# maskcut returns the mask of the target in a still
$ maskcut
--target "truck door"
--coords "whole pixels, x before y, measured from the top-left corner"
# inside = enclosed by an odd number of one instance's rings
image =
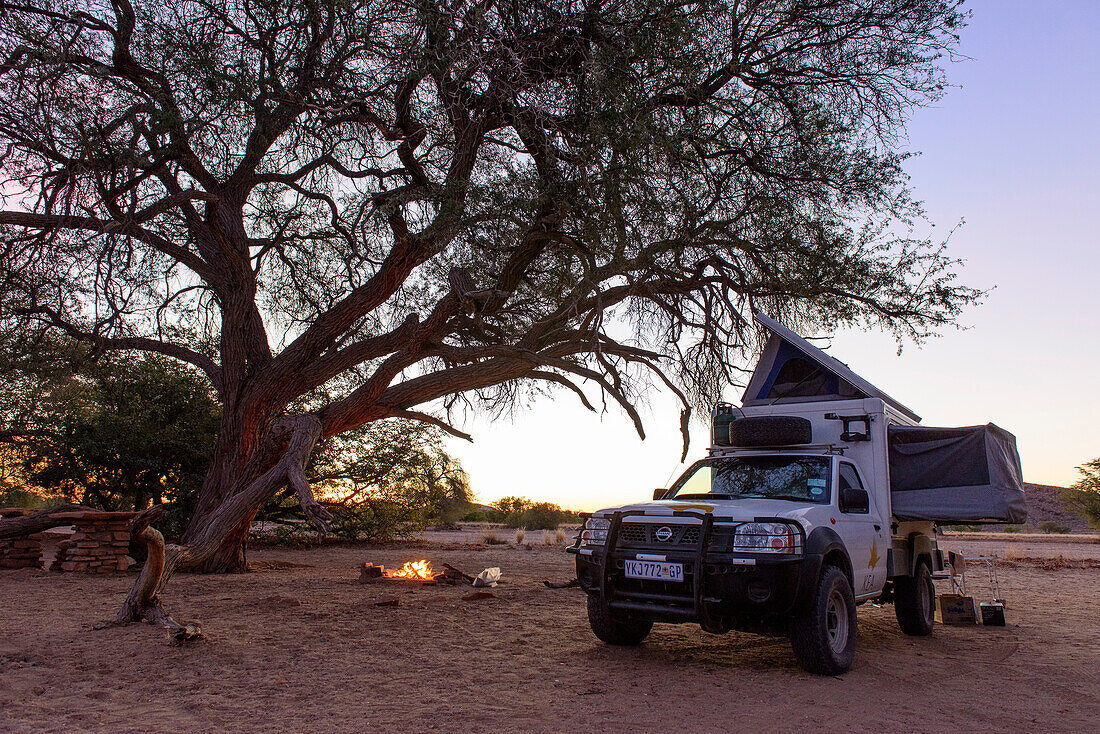
[[[840,499],[846,487],[867,490],[853,464],[841,460],[838,466],[838,506],[840,510],[838,524],[852,563],[854,593],[858,598],[876,593],[883,588],[886,578],[886,558],[889,540],[887,523],[883,521],[881,511],[876,505],[872,493],[867,492],[868,504],[866,508],[846,508]]]

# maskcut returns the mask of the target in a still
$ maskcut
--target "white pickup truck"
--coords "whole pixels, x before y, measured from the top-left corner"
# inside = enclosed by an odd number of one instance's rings
[[[720,404],[714,414],[713,443],[707,457],[693,464],[670,488],[655,491],[653,501],[601,510],[590,515],[569,552],[576,553],[577,577],[588,596],[588,615],[594,635],[608,644],[638,645],[656,623],[697,623],[710,632],[740,631],[789,634],[796,659],[809,672],[834,675],[847,671],[855,658],[856,606],[868,601],[893,602],[901,629],[909,635],[930,635],[934,616],[933,574],[944,569],[936,539],[935,522],[1020,521],[1025,512],[1015,439],[994,425],[951,430],[918,427],[919,417],[792,332],[764,316],[756,317],[772,332],[740,408]]]

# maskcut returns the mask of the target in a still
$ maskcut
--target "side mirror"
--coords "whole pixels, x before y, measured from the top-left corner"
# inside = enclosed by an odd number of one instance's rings
[[[866,490],[861,488],[846,487],[841,490],[840,497],[840,511],[848,513],[856,512],[863,513],[869,512],[869,496]]]
[[[653,499],[658,500],[663,499],[668,489],[662,488],[656,488],[653,493]]]

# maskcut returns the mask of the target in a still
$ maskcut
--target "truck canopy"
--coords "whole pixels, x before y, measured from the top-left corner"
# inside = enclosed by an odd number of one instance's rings
[[[894,410],[893,423],[910,421],[912,425],[890,425],[888,433],[888,458],[893,516],[905,520],[929,520],[947,523],[996,522],[1022,523],[1027,519],[1020,461],[1014,435],[994,425],[953,428],[920,427],[920,417],[840,362],[773,319],[757,311],[755,320],[768,331],[768,338],[742,397],[744,407],[878,398]]]
[[[888,429],[888,443],[892,508],[895,517],[905,520],[931,520],[948,523],[991,522],[1025,522],[1027,514],[1020,461],[1014,435],[993,424],[982,426],[951,428],[893,426]]]
[[[855,373],[843,363],[811,344],[803,338],[764,314],[757,312],[754,316],[756,321],[770,333],[743,395],[742,405],[747,406],[869,398],[878,398],[915,422],[921,421],[918,415]]]

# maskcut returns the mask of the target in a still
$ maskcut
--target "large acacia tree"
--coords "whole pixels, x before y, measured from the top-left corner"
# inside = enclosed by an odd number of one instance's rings
[[[633,406],[643,385],[656,378],[696,406],[714,398],[754,339],[748,312],[757,307],[804,329],[869,323],[916,339],[950,321],[977,292],[954,283],[954,263],[933,243],[898,236],[920,211],[907,192],[897,140],[908,112],[943,92],[941,56],[950,53],[963,18],[954,0],[178,0],[24,0],[0,3],[1,318],[6,329],[58,331],[101,350],[144,350],[189,362],[205,372],[224,408],[219,437],[196,512],[180,546],[169,547],[167,568],[240,569],[247,523],[264,500],[289,483],[318,524],[326,523],[301,470],[319,438],[394,416],[440,423],[454,400],[499,406],[543,388],[600,391],[640,423]]]

